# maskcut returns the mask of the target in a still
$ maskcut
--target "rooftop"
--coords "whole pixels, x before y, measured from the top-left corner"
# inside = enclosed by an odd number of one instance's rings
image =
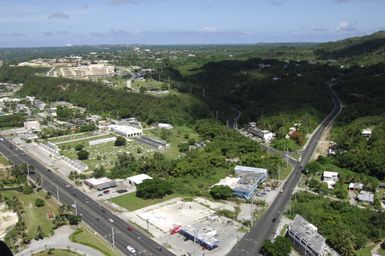
[[[133,176],[126,178],[130,181],[136,184],[141,184],[144,180],[151,179],[153,178],[146,174],[140,174],[138,175]]]
[[[310,247],[321,255],[323,254],[323,246],[325,243],[325,238],[318,233],[318,229],[304,218],[300,215],[297,214],[293,221],[289,226],[289,230],[293,230],[300,238],[301,239],[307,242],[309,247]]]
[[[106,177],[103,177],[99,178],[90,178],[85,180],[85,182],[86,182],[93,185],[93,186],[97,186],[105,183],[111,182],[112,180]]]

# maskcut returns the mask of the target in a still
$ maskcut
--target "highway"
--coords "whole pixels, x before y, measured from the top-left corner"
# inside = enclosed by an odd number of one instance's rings
[[[288,203],[297,184],[300,179],[303,168],[309,161],[318,143],[318,141],[326,128],[331,125],[332,121],[339,115],[342,110],[342,104],[332,87],[334,79],[332,80],[326,85],[330,88],[333,104],[334,106],[332,110],[323,120],[311,138],[307,146],[302,153],[302,161],[296,164],[293,170],[286,181],[283,188],[283,192],[278,194],[278,195],[271,205],[260,219],[256,223],[253,227],[239,242],[230,252],[227,256],[235,256],[258,255],[264,241],[273,237],[276,222],[284,210],[285,207]]]
[[[117,217],[104,207],[74,187],[65,180],[45,167],[32,157],[23,151],[11,142],[4,138],[0,143],[0,152],[14,164],[18,164],[27,163],[31,168],[33,165],[33,171],[30,167],[30,177],[36,181],[38,179],[42,180],[42,187],[63,204],[70,205],[76,205],[77,214],[81,216],[83,221],[95,230],[99,235],[108,237],[112,243],[112,228],[114,231],[114,240],[116,248],[126,255],[142,255],[146,256],[155,255],[165,256],[174,255],[141,232],[135,229],[129,224]],[[132,254],[126,249],[127,245],[130,245],[136,249],[137,254]],[[109,222],[109,219],[114,219],[113,223]]]

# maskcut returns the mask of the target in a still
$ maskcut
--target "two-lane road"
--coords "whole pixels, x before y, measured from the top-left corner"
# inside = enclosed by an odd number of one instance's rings
[[[122,252],[127,255],[131,255],[129,251],[126,249],[127,245],[133,246],[139,255],[152,255],[171,256],[173,254],[139,231],[135,229],[129,224],[117,217],[104,207],[74,187],[62,178],[46,168],[37,161],[8,140],[4,139],[0,143],[0,152],[12,162],[16,164],[26,163],[30,166],[33,166],[33,170],[30,173],[30,177],[35,180],[39,179],[44,181],[42,183],[44,189],[49,192],[62,203],[68,205],[76,205],[77,213],[82,216],[82,220],[94,229],[98,233],[102,236],[106,236],[110,238],[112,243],[112,229],[114,229],[114,236],[115,246]],[[113,219],[113,224],[108,220]]]
[[[283,192],[278,194],[278,195],[271,205],[260,219],[256,223],[249,233],[246,234],[240,241],[230,252],[227,256],[235,256],[258,255],[264,241],[271,238],[274,232],[276,221],[279,217],[290,199],[294,189],[300,179],[303,168],[309,161],[318,143],[318,141],[326,128],[331,125],[332,121],[339,115],[342,109],[342,105],[336,94],[332,88],[332,81],[328,83],[331,93],[332,99],[334,106],[332,110],[324,119],[314,133],[302,154],[302,161],[294,167],[294,169],[286,181],[283,188]]]

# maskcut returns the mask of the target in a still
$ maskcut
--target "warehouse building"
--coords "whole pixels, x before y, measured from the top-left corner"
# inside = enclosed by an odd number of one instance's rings
[[[266,142],[268,142],[272,140],[274,135],[273,133],[267,130],[264,130],[260,129],[257,127],[255,122],[250,122],[247,128],[247,131],[251,134],[257,137],[263,141]]]
[[[166,141],[159,140],[144,136],[141,136],[135,139],[139,140],[138,141],[142,143],[153,147],[159,149],[165,149],[170,147],[169,143],[165,142]]]
[[[143,181],[148,179],[152,179],[153,178],[146,174],[140,174],[138,175],[132,176],[127,178],[127,179],[131,185],[135,185],[135,186],[142,183]]]
[[[301,216],[297,214],[293,221],[288,228],[288,234],[289,238],[293,241],[294,247],[301,255],[308,256],[320,256],[325,254],[325,238],[318,233],[318,228],[316,227]]]
[[[111,130],[125,137],[136,137],[141,136],[143,135],[143,131],[141,129],[134,127],[124,125],[120,125],[114,124],[113,125],[109,125],[109,130]]]
[[[93,188],[99,190],[103,190],[109,188],[118,186],[117,185],[117,183],[113,180],[110,179],[106,177],[102,177],[100,178],[90,178],[85,180],[84,183],[91,188]]]

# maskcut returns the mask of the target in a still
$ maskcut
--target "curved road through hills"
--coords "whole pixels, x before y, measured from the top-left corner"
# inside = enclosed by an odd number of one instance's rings
[[[136,255],[129,252],[126,247],[129,245],[133,246],[140,255],[147,256],[170,256],[174,255],[166,249],[162,247],[146,235],[135,229],[129,224],[114,215],[107,209],[73,186],[65,180],[45,167],[35,159],[21,150],[21,149],[6,139],[0,140],[0,152],[14,164],[19,164],[26,163],[31,167],[30,178],[36,181],[38,179],[43,180],[42,186],[45,190],[50,192],[60,202],[67,205],[76,205],[77,213],[82,216],[82,220],[86,223],[102,236],[114,232],[114,237],[115,247],[126,255]],[[113,223],[109,222],[109,219],[114,219]]]
[[[302,159],[301,163],[297,164],[287,179],[283,189],[283,192],[279,194],[265,213],[256,223],[249,233],[248,232],[230,252],[227,256],[238,256],[259,255],[259,252],[265,240],[270,239],[274,232],[275,224],[277,223],[273,222],[274,217],[277,219],[282,213],[290,199],[294,189],[299,181],[303,168],[309,161],[318,143],[318,142],[326,127],[330,126],[333,120],[339,115],[342,110],[342,104],[332,87],[334,82],[333,78],[327,84],[330,89],[334,106],[332,110],[323,120],[314,133],[302,154]]]

